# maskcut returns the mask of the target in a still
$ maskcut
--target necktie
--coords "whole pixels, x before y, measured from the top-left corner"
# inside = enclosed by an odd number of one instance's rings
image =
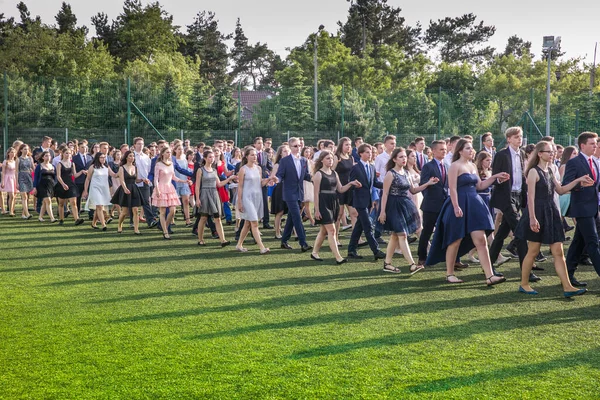
[[[258,161],[259,165],[262,165],[262,152],[258,152]]]
[[[367,174],[367,181],[369,182],[369,186],[371,181],[370,174],[370,169],[368,164],[367,164],[363,166],[365,166],[366,176]]]
[[[596,181],[596,172],[592,162],[591,156],[588,160],[589,162],[590,169],[592,173],[593,180]]]
[[[441,175],[442,179],[442,183],[445,183],[445,168],[443,163],[440,163]]]
[[[85,157],[84,154],[81,154],[82,165],[85,167],[86,163],[85,161]]]

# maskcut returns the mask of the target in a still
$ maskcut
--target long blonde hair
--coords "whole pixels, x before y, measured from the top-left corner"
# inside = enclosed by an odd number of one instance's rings
[[[551,147],[552,143],[545,141],[541,141],[536,144],[534,149],[532,153],[530,155],[528,159],[528,162],[527,167],[525,171],[525,176],[527,176],[530,170],[539,164],[540,159],[539,154],[539,152],[544,150],[546,146]]]

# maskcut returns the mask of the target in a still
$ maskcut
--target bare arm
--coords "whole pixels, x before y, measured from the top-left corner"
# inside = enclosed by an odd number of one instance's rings
[[[93,165],[89,167],[84,186],[84,191],[82,195],[82,197],[87,197],[89,186],[90,181],[94,171],[94,167]]]
[[[195,192],[196,202],[198,207],[200,207],[200,194],[201,186],[202,172],[202,168],[198,168],[196,175]]]
[[[555,191],[560,195],[570,192],[573,188],[579,184],[581,184],[581,187],[588,187],[593,185],[594,183],[593,179],[589,175],[585,175],[574,180],[563,186],[559,181],[556,176],[553,175],[554,182],[555,186]]]
[[[385,223],[386,217],[386,209],[389,192],[393,179],[393,175],[391,171],[388,171],[385,176],[383,183],[383,193],[380,200],[381,201],[380,214],[379,220],[382,224]]]
[[[313,179],[314,189],[313,187],[314,193],[314,201],[315,219],[320,220],[322,217],[320,213],[319,204],[320,185],[322,177],[321,171],[317,171],[313,176],[312,181]]]
[[[412,183],[412,179],[408,173],[407,172],[407,177],[409,181],[410,185],[409,190],[412,194],[416,194],[421,192],[431,185],[434,185],[440,181],[437,177],[432,177],[422,185],[414,187]]]
[[[535,204],[536,184],[539,180],[539,176],[537,172],[534,168],[531,168],[527,176],[527,187],[528,191],[527,196],[529,216],[530,229],[534,232],[539,232],[540,226],[535,214]]]
[[[242,199],[243,197],[243,191],[245,179],[245,170],[243,167],[239,170],[238,174],[238,178],[239,178],[238,182],[237,199],[237,206],[240,212],[244,212]]]
[[[68,188],[66,184],[64,182],[62,178],[61,173],[63,166],[61,162],[60,161],[57,165],[56,170],[56,174],[57,180],[60,184],[65,190]]]

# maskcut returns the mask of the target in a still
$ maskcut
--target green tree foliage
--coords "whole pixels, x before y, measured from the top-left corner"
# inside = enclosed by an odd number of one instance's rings
[[[525,41],[521,38],[515,35],[509,37],[503,56],[507,56],[512,55],[516,57],[521,57],[528,53],[532,57],[534,56],[531,52],[531,42]]]
[[[420,24],[413,28],[405,24],[405,18],[400,15],[402,9],[393,7],[387,4],[387,0],[347,0],[351,3],[346,23],[338,22],[342,41],[346,47],[350,48],[353,55],[369,55],[377,59],[380,45],[396,45],[407,54],[414,55],[421,51],[419,37],[421,33]]]
[[[475,22],[477,18],[472,12],[455,18],[448,17],[435,21],[431,20],[429,26],[424,35],[424,42],[431,48],[438,48],[441,61],[449,63],[466,61],[475,63],[484,61],[490,59],[493,55],[495,49],[491,47],[482,47],[494,34],[496,30],[494,26],[486,26],[483,21]]]
[[[199,74],[206,82],[210,82],[215,88],[220,88],[230,83],[230,79],[227,73],[228,57],[228,50],[225,42],[231,38],[231,35],[226,35],[220,32],[218,28],[218,21],[214,13],[209,11],[202,11],[197,14],[192,24],[187,26],[188,33],[183,36],[184,40],[180,46],[180,50],[183,55],[193,57],[198,57],[200,60]]]

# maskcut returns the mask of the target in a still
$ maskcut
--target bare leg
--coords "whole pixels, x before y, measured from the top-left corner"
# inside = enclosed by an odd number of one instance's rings
[[[75,221],[79,219],[79,210],[78,210],[75,197],[69,199],[69,202],[71,206],[71,211]]]
[[[266,249],[262,241],[261,236],[259,229],[258,221],[251,221],[250,223],[252,232],[255,239],[259,247],[261,252],[264,252]],[[248,221],[247,220],[245,225],[246,225]]]
[[[10,215],[14,216],[15,214],[15,200],[16,200],[14,192],[9,192],[8,196],[9,210]]]
[[[454,270],[458,249],[462,240],[463,239],[459,239],[448,246],[446,252],[446,273],[447,277],[446,278],[448,282],[453,283],[462,283],[462,280],[456,278],[454,274]]]
[[[166,207],[159,207],[159,218],[163,233],[163,236],[168,238],[169,236],[168,231],[168,227],[169,227],[166,222],[166,217],[165,215],[166,211]]]
[[[397,236],[398,244],[406,261],[411,265],[411,269],[413,264],[415,264],[414,260],[411,253],[409,245],[407,239],[407,235],[404,233],[398,233]]]
[[[574,291],[578,290],[576,287],[572,286],[567,272],[564,255],[562,243],[558,242],[550,245],[550,249],[554,259],[554,263],[556,272],[561,281],[562,286],[564,291]]]
[[[275,234],[277,238],[280,238],[281,236],[281,222],[283,215],[283,211],[280,212],[276,214],[274,223],[275,225]]]
[[[220,218],[215,218],[215,224],[217,232],[218,235],[221,243],[225,243],[226,241],[224,234],[222,223]]]
[[[315,225],[315,221],[311,213],[310,206],[310,202],[305,202],[303,203],[304,209],[304,211],[306,215],[309,220],[311,225]]]
[[[484,272],[486,279],[488,284],[492,284],[501,282],[505,281],[505,277],[498,277],[493,274],[492,265],[490,258],[489,251],[487,245],[487,240],[485,235],[485,231],[473,231],[471,235],[472,240],[475,245],[478,252],[481,267]]]
[[[139,233],[139,220],[138,207],[132,207],[133,215],[134,233]],[[128,214],[128,212],[126,212],[125,215],[126,217]],[[125,209],[127,210],[126,206]]]
[[[59,220],[62,221],[64,220],[64,210],[65,200],[61,198],[59,198],[58,203],[58,208]]]
[[[169,227],[172,224],[175,216],[176,211],[176,207],[175,206],[171,206],[170,208],[169,206],[169,213],[167,217],[166,215],[166,220],[167,232]]]
[[[95,216],[97,219],[101,224],[103,228],[107,226],[106,225],[104,214],[103,206],[96,206],[95,215]]]
[[[182,198],[182,205],[185,221],[186,224],[190,224],[190,212],[189,199],[189,195],[183,195]]]
[[[329,245],[331,250],[335,257],[337,262],[340,262],[345,258],[340,255],[339,249],[337,245],[336,236],[337,232],[334,224],[326,224],[325,227],[327,232]]]
[[[46,204],[44,200],[42,198],[42,204],[40,208],[39,219],[41,221],[43,221],[44,214],[46,213]]]
[[[48,214],[51,220],[55,220],[53,213],[51,201],[51,198],[47,197],[49,198],[44,198],[43,201],[45,203],[46,207],[46,211]]]
[[[243,244],[250,230],[250,224],[252,224],[248,221],[245,221],[244,226],[243,226],[239,236],[238,243],[236,247],[239,251],[244,251],[248,250],[243,247]]]
[[[327,231],[325,225],[321,225],[320,229],[316,237],[314,242],[312,254],[316,257],[318,258],[318,254],[327,233]],[[337,243],[335,243],[336,245],[336,250],[337,248]]]
[[[24,192],[21,192],[20,195],[21,195],[22,207],[22,216],[27,217],[31,214],[29,214],[28,205],[28,193]]]
[[[392,264],[392,260],[394,255],[394,253],[398,245],[398,237],[396,233],[391,233],[387,246],[386,251],[385,264]]]
[[[123,223],[125,219],[128,215],[129,214],[129,210],[128,207],[121,207],[121,211],[119,215],[118,222],[118,229],[117,229],[119,232],[123,230]],[[134,220],[135,218],[137,213],[135,212],[137,211],[134,207]]]
[[[539,254],[541,243],[528,241],[528,251],[522,263],[521,276],[521,286],[524,290],[529,291],[533,290],[530,285],[529,280],[530,275],[533,265],[535,261],[535,257]]]
[[[198,231],[198,243],[200,244],[204,244],[204,240],[203,237],[205,225],[208,217],[206,216],[201,216],[198,226],[197,233]]]

